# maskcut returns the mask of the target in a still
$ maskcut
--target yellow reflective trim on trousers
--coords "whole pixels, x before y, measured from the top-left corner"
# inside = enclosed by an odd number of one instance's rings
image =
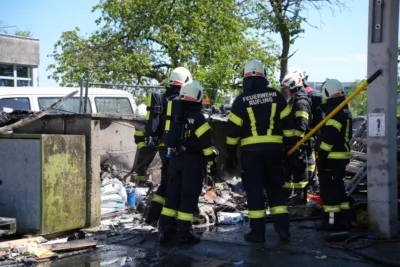
[[[144,132],[140,130],[136,130],[134,136],[144,136]]]
[[[332,119],[329,119],[326,124],[326,126],[331,126],[335,127],[340,133],[342,126],[342,124],[336,120]]]
[[[245,138],[241,140],[241,146],[249,145],[251,144],[268,143],[282,143],[283,141],[282,142],[283,137],[281,136],[257,136],[255,137],[251,137]]]
[[[277,105],[276,103],[272,103],[270,118],[270,122],[269,129],[267,131],[267,135],[272,135],[272,131],[274,128],[274,120],[276,112]]]
[[[143,176],[136,176],[136,180],[139,181],[145,181],[145,178],[147,177]]]
[[[140,149],[146,146],[146,143],[144,142],[139,142],[137,146],[140,148],[138,149]]]
[[[270,208],[271,214],[272,215],[284,214],[288,213],[288,209],[287,206],[275,206]]]
[[[256,125],[255,115],[254,117],[253,109],[250,107],[246,108],[247,111],[249,116],[251,128],[252,135],[254,136],[258,136]]]
[[[287,105],[284,110],[280,113],[280,118],[281,120],[288,116],[291,112],[292,109],[291,108],[289,105]]]
[[[340,205],[323,205],[324,212],[340,212]]]
[[[294,130],[292,129],[290,130],[283,130],[283,135],[286,137],[293,137],[294,135]]]
[[[169,209],[170,208],[163,207],[161,214],[168,217],[177,217],[177,210]]]
[[[235,113],[230,112],[229,117],[228,115],[228,120],[229,120],[235,124],[240,127],[243,125],[243,120],[241,118],[234,114]]]
[[[208,147],[210,148],[203,149],[203,154],[204,156],[208,156],[213,154],[213,148],[215,147]]]
[[[159,147],[165,147],[165,145],[166,144],[163,143],[159,144]]]
[[[178,214],[177,219],[179,220],[193,222],[194,220],[194,215],[189,213],[186,213],[178,211]]]
[[[165,198],[159,195],[155,194],[152,199],[152,201],[163,205],[165,204]]]
[[[343,210],[346,210],[350,209],[350,203],[348,202],[343,202],[340,204],[340,208]]]
[[[330,159],[349,159],[350,157],[350,152],[331,152],[329,153],[327,158]]]
[[[321,142],[320,148],[323,150],[328,151],[326,152],[330,152],[332,150],[333,146],[333,145],[328,144],[324,142]]]
[[[308,183],[307,181],[303,182],[285,182],[285,185],[284,183],[283,188],[297,189],[301,189],[306,187]]]
[[[304,137],[305,133],[304,131],[294,130],[293,135],[297,137]]]
[[[248,213],[248,218],[251,219],[260,219],[265,217],[266,212],[265,208],[264,210],[249,210]]]
[[[235,138],[227,136],[226,139],[226,143],[229,145],[234,145],[238,144],[240,138],[238,137],[239,138]]]
[[[305,111],[296,111],[295,113],[295,117],[302,117],[308,120],[309,120],[309,114]]]
[[[167,110],[166,114],[167,116],[171,116],[172,112],[172,101],[168,101],[167,106]],[[170,119],[167,119],[166,122],[165,126],[165,130],[168,131],[170,130]]]
[[[307,170],[310,172],[314,172],[316,167],[316,165],[314,164],[310,165],[308,165]]]
[[[206,122],[198,128],[196,129],[195,134],[198,138],[199,138],[206,132],[211,129],[210,124],[209,126],[208,122]]]
[[[345,146],[347,151],[350,152],[349,145],[348,147],[349,141],[349,132],[350,124],[350,120],[347,120],[346,125],[345,140],[344,146]]]
[[[151,107],[151,99],[152,93],[149,93],[147,96],[147,107]],[[151,111],[147,110],[146,115],[146,120],[149,120],[150,118],[150,112]]]

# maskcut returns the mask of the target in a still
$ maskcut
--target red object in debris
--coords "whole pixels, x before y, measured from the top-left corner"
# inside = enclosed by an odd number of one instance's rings
[[[209,106],[211,102],[209,98],[203,98],[202,103],[203,105],[208,104]]]
[[[307,199],[310,201],[312,201],[316,203],[321,206],[323,205],[322,202],[321,197],[320,199],[320,195],[316,194],[315,195],[311,194],[307,194]]]

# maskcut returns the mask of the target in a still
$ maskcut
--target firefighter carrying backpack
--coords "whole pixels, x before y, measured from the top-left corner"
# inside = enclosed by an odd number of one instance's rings
[[[184,128],[184,112],[182,100],[176,99],[172,99],[167,102],[166,114],[166,118],[164,132],[162,138],[163,143],[167,146],[168,150],[167,157],[171,157],[170,156],[171,149],[179,150],[181,146],[183,140]]]
[[[148,136],[153,137],[160,137],[162,134],[163,129],[162,128],[162,115],[164,111],[164,105],[165,107],[164,100],[164,95],[161,93],[153,91],[149,93],[147,99],[146,116],[145,131]]]

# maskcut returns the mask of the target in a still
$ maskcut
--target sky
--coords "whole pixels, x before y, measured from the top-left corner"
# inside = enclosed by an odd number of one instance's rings
[[[320,82],[328,78],[335,78],[343,82],[351,82],[365,77],[367,72],[368,0],[346,0],[347,9],[341,10],[336,10],[333,15],[331,9],[326,9],[319,12],[311,10],[305,11],[309,20],[316,28],[305,25],[305,31],[291,48],[291,52],[298,50],[289,61],[289,67],[299,67],[309,75],[309,81]],[[77,25],[85,33],[90,33],[96,29],[95,19],[99,17],[99,12],[91,13],[92,6],[97,4],[99,0],[0,0],[1,12],[1,26],[16,26],[22,30],[29,30],[33,33],[33,37],[40,39],[40,51],[41,55],[39,71],[39,86],[57,86],[56,82],[47,78],[50,73],[45,69],[54,61],[46,56],[53,51],[53,46],[59,39],[62,32],[74,29]],[[280,44],[280,39],[277,35],[272,37]]]

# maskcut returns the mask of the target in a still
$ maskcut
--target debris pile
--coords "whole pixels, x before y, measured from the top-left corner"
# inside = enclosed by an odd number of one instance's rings
[[[95,248],[97,244],[93,241],[83,240],[76,240],[68,242],[64,239],[48,242],[44,237],[34,237],[30,238],[27,238],[9,241],[0,242],[0,261],[7,264],[23,263],[29,265],[54,259],[64,257],[69,253],[87,251],[88,249]]]
[[[121,180],[117,178],[113,178],[110,176],[103,179],[102,178],[101,195],[101,215],[121,210],[125,207],[127,200],[127,193],[124,185]]]

